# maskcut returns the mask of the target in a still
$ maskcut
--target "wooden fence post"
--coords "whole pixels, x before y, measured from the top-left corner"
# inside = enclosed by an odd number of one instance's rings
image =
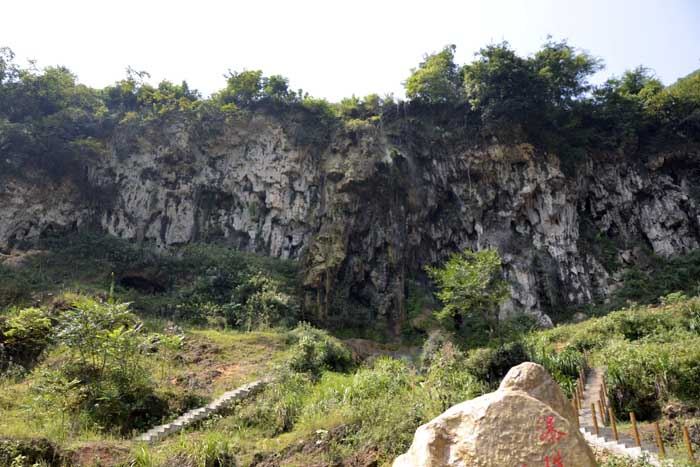
[[[601,387],[600,394],[600,400],[602,404],[605,415],[607,416],[607,410],[608,406],[605,394],[603,389]]]
[[[598,401],[598,413],[600,414],[601,424],[601,425],[605,426],[606,424],[605,416],[605,412],[603,407],[603,403],[599,400]]]
[[[576,399],[571,400],[575,415],[574,420],[575,418],[575,423],[577,430],[579,427],[579,413]]]
[[[654,424],[657,443],[659,450],[660,457],[665,458],[666,456],[663,440],[658,422],[659,421],[655,421]]]
[[[605,380],[605,375],[603,375],[602,383],[603,389],[606,399],[606,404],[607,402],[607,398],[608,392]]]
[[[688,430],[687,426],[683,425],[683,435],[688,454],[689,461],[691,462],[695,462],[694,454],[691,441]]]
[[[615,440],[619,442],[619,438],[616,425],[616,421],[613,409],[612,407],[608,407],[608,413],[610,424],[612,428]]]
[[[637,426],[636,417],[634,413],[635,412],[630,412],[630,419],[632,426],[633,433],[636,444],[639,447],[641,447],[641,443],[639,434]]]
[[[596,410],[595,403],[591,403],[591,409],[592,419],[596,436],[599,436],[599,427],[596,414]]]

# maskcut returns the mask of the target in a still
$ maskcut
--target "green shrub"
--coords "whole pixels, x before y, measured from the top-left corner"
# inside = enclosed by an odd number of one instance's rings
[[[602,467],[651,467],[654,465],[650,463],[644,458],[638,459],[633,459],[627,456],[609,456],[601,466]],[[673,465],[677,465],[675,461]]]
[[[609,396],[618,412],[624,416],[633,410],[642,420],[655,417],[664,403],[671,398],[681,399],[695,406],[700,400],[700,389],[697,383],[700,379],[700,339],[697,322],[700,311],[700,298],[688,298],[681,293],[674,293],[661,298],[662,306],[636,306],[614,312],[603,317],[590,319],[581,323],[565,325],[549,330],[533,333],[526,338],[528,350],[533,360],[542,364],[570,394],[577,374],[577,369],[585,365],[583,352],[588,351],[593,365],[607,367],[607,376]]]
[[[619,308],[629,301],[647,304],[659,302],[661,298],[677,292],[693,295],[700,291],[700,248],[686,254],[665,258],[652,255],[648,260],[648,267],[643,269],[633,268],[627,271],[623,276],[623,286],[612,294],[610,304],[607,308]]]
[[[62,416],[85,417],[92,423],[105,429],[115,429],[124,435],[134,429],[141,429],[159,421],[167,413],[168,403],[156,394],[155,387],[145,366],[143,350],[152,344],[142,332],[142,324],[130,313],[126,304],[105,303],[81,296],[75,296],[60,317],[60,324],[56,339],[66,350],[66,358],[59,370],[43,372],[34,384],[33,389],[48,410],[60,411]]]
[[[12,364],[19,365],[29,369],[37,360],[52,341],[53,331],[53,323],[46,312],[38,308],[28,308],[8,313],[7,317],[0,316],[0,371]]]
[[[420,356],[420,367],[422,370],[426,370],[431,366],[434,359],[439,356],[441,351],[446,344],[454,342],[454,336],[446,331],[440,330],[434,330],[429,334],[428,339],[426,339],[423,345]]]
[[[425,389],[418,385],[417,375],[405,362],[386,357],[380,357],[373,362],[371,366],[361,367],[353,376],[328,372],[323,374],[306,400],[298,424],[303,427],[327,426],[328,422],[336,424],[338,420],[342,420],[343,424],[352,428],[344,439],[343,444],[345,449],[374,446],[387,461],[407,449],[411,442],[415,429],[440,411],[439,404],[432,400]]]
[[[33,289],[30,278],[25,274],[19,271],[15,271],[0,264],[0,308],[4,307],[21,305],[29,301],[31,297],[31,290]]]
[[[522,343],[517,341],[503,344],[493,348],[481,348],[473,350],[468,354],[466,362],[466,370],[478,380],[492,388],[495,388],[510,369],[512,367],[529,360],[525,347]]]
[[[19,440],[5,439],[0,439],[0,465],[5,466],[31,467],[43,465],[54,466],[62,466],[67,460],[58,447],[53,443],[46,439]]]
[[[473,398],[486,392],[486,385],[478,381],[476,377],[467,371],[464,356],[452,343],[447,342],[435,354],[426,374],[425,385],[432,398],[439,401],[441,412],[456,404]]]
[[[250,404],[242,407],[236,417],[243,426],[259,428],[261,432],[270,436],[275,436],[281,433],[289,431],[293,428],[302,410],[305,398],[312,387],[312,383],[308,375],[289,371],[282,371],[278,376],[276,381],[265,388],[254,404]]]
[[[690,301],[689,301],[682,304],[683,316],[687,323],[688,330],[695,333],[700,334],[700,299],[695,299]]]
[[[579,369],[586,367],[584,355],[574,347],[568,346],[559,351],[555,350],[551,345],[534,345],[530,344],[528,348],[528,353],[533,362],[541,364],[548,372],[559,384],[569,397],[573,394],[574,385],[579,375]]]
[[[257,328],[267,328],[274,325],[290,325],[297,321],[297,306],[293,297],[281,291],[280,285],[275,281],[260,273],[252,276],[236,288],[234,295],[241,305],[232,313],[237,325],[248,331]]]
[[[318,376],[323,370],[338,371],[346,371],[351,368],[353,362],[350,350],[341,342],[324,331],[314,328],[306,323],[302,323],[289,333],[294,344],[288,363],[291,369],[298,372],[306,372]]]
[[[408,449],[410,445],[417,427],[439,413],[423,389],[416,385],[415,375],[405,362],[381,356],[371,367],[362,368],[352,377],[350,386],[344,390],[343,402],[346,419],[359,427],[349,437],[348,442],[356,446],[376,445],[381,455],[386,456],[386,461]]]
[[[697,384],[700,379],[700,338],[686,339],[676,342],[669,343],[649,342],[634,342],[616,341],[606,348],[606,357],[608,390],[618,412],[622,414],[633,412],[641,419],[652,418],[659,414],[662,404],[672,396],[685,400],[696,401],[700,400],[700,389]]]

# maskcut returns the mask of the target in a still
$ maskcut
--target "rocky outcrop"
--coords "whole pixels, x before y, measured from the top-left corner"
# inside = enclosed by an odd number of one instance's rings
[[[575,174],[564,175],[558,158],[527,144],[482,143],[467,135],[456,135],[435,125],[428,128],[411,115],[395,116],[380,125],[359,125],[336,131],[323,145],[301,143],[286,121],[260,113],[205,125],[193,118],[175,117],[133,128],[117,128],[101,157],[85,158],[85,172],[61,181],[45,180],[40,173],[26,179],[0,177],[0,248],[8,248],[52,231],[70,230],[89,225],[114,235],[166,249],[194,241],[222,241],[236,248],[302,262],[304,272],[305,306],[324,320],[338,319],[360,325],[372,319],[395,327],[405,320],[407,279],[420,277],[425,265],[438,263],[458,249],[497,247],[504,258],[504,273],[512,288],[512,300],[502,307],[503,316],[522,311],[537,317],[544,326],[551,323],[545,312],[607,296],[617,283],[608,261],[633,265],[644,248],[665,256],[698,248],[700,221],[694,172],[700,166],[698,152],[691,149],[653,156],[647,164],[619,156],[591,154],[587,163],[577,165]],[[596,242],[608,242],[615,251],[601,255]]]
[[[565,399],[563,393],[539,365],[527,363],[518,366],[515,373],[511,370],[507,384],[503,385],[496,391],[452,407],[439,416],[417,429],[413,442],[408,452],[398,457],[394,462],[394,467],[482,467],[560,465],[583,467],[592,467],[596,465],[593,454],[573,421],[569,418],[572,414],[561,414],[554,408]]]

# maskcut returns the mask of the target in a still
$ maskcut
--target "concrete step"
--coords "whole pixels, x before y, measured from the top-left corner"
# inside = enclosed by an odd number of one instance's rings
[[[584,391],[583,409],[579,413],[579,423],[583,434],[589,444],[607,449],[615,454],[636,458],[647,455],[652,465],[659,466],[660,464],[656,456],[658,450],[655,446],[642,441],[642,447],[638,447],[630,435],[618,432],[617,442],[610,426],[604,425],[598,417],[599,435],[595,435],[591,405],[593,403],[597,404],[600,392],[603,386],[604,369],[594,368],[587,373]]]
[[[152,443],[157,442],[169,435],[179,431],[203,419],[207,418],[220,410],[234,400],[240,400],[250,395],[273,380],[268,379],[264,381],[256,381],[242,386],[234,390],[226,392],[216,399],[205,406],[189,411],[175,419],[171,423],[154,427],[134,439],[137,441]]]

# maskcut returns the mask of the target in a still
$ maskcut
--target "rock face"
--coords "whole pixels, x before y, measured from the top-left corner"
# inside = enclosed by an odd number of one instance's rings
[[[700,237],[697,172],[700,167],[699,151],[690,149],[651,156],[649,163],[613,155],[593,154],[566,177],[556,156],[543,153],[528,144],[485,143],[466,135],[457,137],[435,125],[427,131],[411,115],[395,116],[380,126],[367,125],[335,131],[321,144],[306,144],[286,121],[260,113],[248,117],[211,123],[180,117],[132,129],[119,127],[105,143],[103,156],[86,158],[84,171],[64,180],[50,180],[42,174],[25,174],[26,178],[0,176],[0,249],[7,249],[50,232],[91,226],[120,237],[168,248],[195,241],[220,241],[237,248],[302,262],[307,306],[322,319],[353,321],[360,325],[370,320],[396,326],[405,320],[407,281],[421,276],[425,265],[439,263],[455,250],[497,247],[504,260],[504,273],[512,288],[512,300],[504,305],[501,313],[528,312],[546,325],[551,323],[545,312],[607,295],[617,284],[607,263],[634,264],[642,248],[667,256],[698,248]]]
[[[408,452],[398,457],[394,462],[393,467],[456,467],[551,466],[594,467],[596,463],[592,452],[576,427],[566,416],[553,408],[566,398],[540,365],[526,363],[509,371],[510,379],[496,391],[452,407],[436,418],[417,429],[413,443]]]

